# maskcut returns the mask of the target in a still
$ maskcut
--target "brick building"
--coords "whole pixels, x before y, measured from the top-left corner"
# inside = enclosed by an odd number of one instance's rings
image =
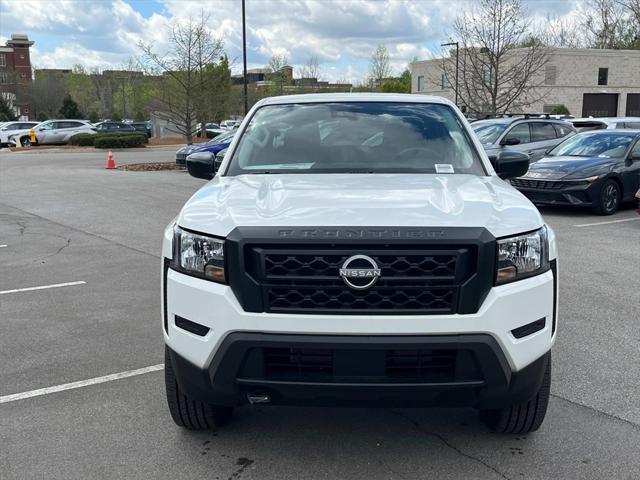
[[[537,100],[525,109],[529,112],[550,112],[556,105],[565,105],[573,116],[613,116],[640,116],[640,50],[577,49],[561,48],[552,48],[549,53],[549,60],[533,80],[538,87],[532,94]],[[445,97],[451,100],[455,98],[455,78],[445,78],[442,59],[432,59],[412,63],[412,93],[436,95]],[[461,49],[460,63],[462,67],[464,57]]]
[[[28,100],[27,91],[27,87],[32,81],[32,69],[30,59],[30,47],[35,43],[29,40],[27,34],[13,33],[10,39],[6,41],[6,45],[0,47],[0,93],[13,109],[16,115],[22,120],[31,120],[35,119],[35,113]]]

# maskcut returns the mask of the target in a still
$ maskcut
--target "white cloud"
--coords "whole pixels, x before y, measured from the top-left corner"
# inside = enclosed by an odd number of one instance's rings
[[[248,62],[250,67],[266,65],[272,54],[284,54],[295,68],[303,65],[311,55],[316,55],[322,64],[323,76],[330,80],[347,79],[355,82],[366,76],[368,58],[379,43],[385,44],[389,50],[393,71],[398,74],[415,56],[421,59],[440,53],[439,44],[446,40],[455,16],[475,3],[469,0],[247,0]],[[136,0],[49,0],[44,7],[42,0],[1,0],[2,36],[22,30],[37,42],[32,55],[34,65],[66,69],[79,62],[89,66],[117,66],[140,54],[138,42],[153,43],[156,49],[163,50],[167,45],[167,29],[172,21],[199,16],[204,5],[211,30],[223,39],[234,69],[238,71],[242,63],[241,10],[239,0],[216,0],[214,9],[200,0],[158,0],[162,11],[146,18],[136,10]],[[536,20],[549,14],[558,17],[569,15],[579,7],[579,1],[525,0],[525,6]]]

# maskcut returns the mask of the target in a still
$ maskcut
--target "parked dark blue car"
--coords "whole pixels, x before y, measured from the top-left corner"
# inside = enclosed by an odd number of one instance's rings
[[[187,156],[193,153],[202,152],[210,152],[215,155],[222,150],[227,148],[232,140],[237,130],[235,130],[220,135],[206,143],[188,145],[177,150],[176,155],[176,164],[185,165]]]
[[[640,183],[640,130],[595,130],[577,134],[567,139],[548,153],[543,159],[530,165],[529,170],[525,176],[510,180],[511,184],[523,193],[535,204],[589,206],[598,214],[605,215],[613,214],[623,202],[632,202]]]

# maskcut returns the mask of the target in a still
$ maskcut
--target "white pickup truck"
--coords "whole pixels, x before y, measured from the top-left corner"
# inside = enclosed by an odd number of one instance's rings
[[[392,94],[316,94],[268,98],[257,103],[244,120],[214,178],[195,193],[164,233],[162,298],[166,391],[171,416],[178,425],[194,430],[219,427],[238,405],[460,406],[476,408],[488,426],[498,432],[521,433],[537,430],[544,418],[550,393],[551,349],[558,327],[558,265],[555,236],[533,204],[502,179],[522,176],[529,166],[526,154],[506,150],[489,159],[459,110],[445,99],[425,96]]]

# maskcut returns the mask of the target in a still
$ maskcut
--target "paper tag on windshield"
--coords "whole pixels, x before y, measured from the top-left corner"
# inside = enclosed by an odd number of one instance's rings
[[[436,173],[441,174],[452,174],[454,173],[454,169],[452,165],[450,164],[435,164],[435,167]]]

